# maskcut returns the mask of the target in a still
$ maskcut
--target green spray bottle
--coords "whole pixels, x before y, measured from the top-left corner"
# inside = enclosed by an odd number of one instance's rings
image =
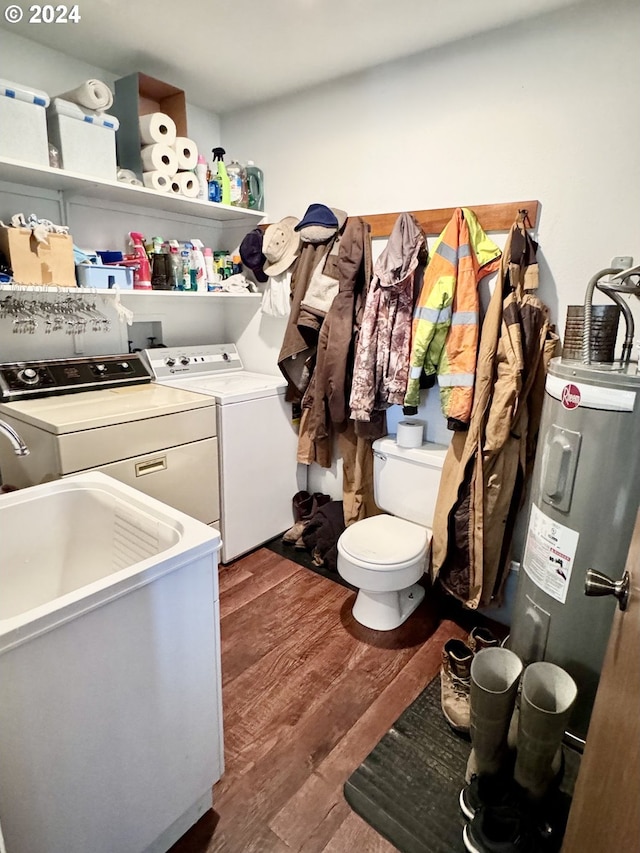
[[[213,167],[217,169],[217,174],[221,192],[221,203],[231,205],[230,181],[223,158],[226,150],[220,147],[212,148],[213,160]]]

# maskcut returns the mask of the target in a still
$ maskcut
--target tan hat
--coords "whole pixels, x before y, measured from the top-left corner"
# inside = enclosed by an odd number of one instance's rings
[[[287,270],[293,263],[299,253],[301,245],[301,237],[293,228],[299,223],[297,217],[285,217],[279,222],[268,226],[264,233],[262,251],[266,259],[263,268],[265,273],[270,276],[279,275]]]

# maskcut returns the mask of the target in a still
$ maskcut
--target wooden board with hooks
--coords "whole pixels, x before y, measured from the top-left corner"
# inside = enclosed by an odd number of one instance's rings
[[[497,231],[509,231],[520,211],[526,211],[526,218],[527,226],[533,228],[537,222],[539,202],[535,200],[483,205],[460,205],[460,207],[467,207],[475,213],[481,226],[486,232]],[[419,223],[426,236],[439,235],[451,218],[456,208],[437,209],[409,211]],[[371,225],[371,237],[376,238],[383,238],[389,236],[398,217],[400,212],[365,215],[360,216]]]
[[[535,228],[538,219],[539,203],[536,199],[526,201],[481,205],[459,205],[474,211],[483,229],[487,232],[508,231],[521,211],[526,212],[526,227]],[[409,211],[416,219],[427,236],[439,235],[451,218],[456,208],[429,209]],[[376,238],[384,238],[389,236],[400,213],[364,214],[359,216],[371,225],[371,237]],[[264,223],[257,227],[264,231],[270,223]]]

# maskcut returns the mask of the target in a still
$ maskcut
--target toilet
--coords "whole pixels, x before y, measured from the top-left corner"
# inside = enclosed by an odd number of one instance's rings
[[[341,577],[359,590],[352,611],[355,619],[368,628],[384,631],[391,630],[401,625],[422,601],[426,590],[418,583],[425,570],[431,542],[431,528],[444,460],[448,449],[446,445],[427,442],[416,448],[406,448],[396,445],[395,436],[386,436],[373,442],[374,468],[374,495],[377,506],[386,513],[361,520],[349,526],[339,537],[337,568]]]

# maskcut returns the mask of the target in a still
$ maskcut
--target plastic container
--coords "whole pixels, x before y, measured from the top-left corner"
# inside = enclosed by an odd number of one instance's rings
[[[253,161],[249,160],[246,167],[247,192],[248,196],[248,209],[264,211],[264,177],[263,172]]]
[[[229,177],[230,185],[230,205],[240,207],[248,207],[247,183],[246,172],[244,167],[239,162],[234,160],[227,167],[227,173]]]
[[[118,119],[107,114],[95,115],[88,115],[78,105],[60,98],[54,98],[47,111],[47,117],[49,140],[59,151],[63,169],[107,180],[117,181],[116,149],[115,134],[119,127]]]
[[[124,290],[129,290],[133,289],[133,270],[129,267],[109,265],[80,264],[76,266],[76,276],[79,287],[106,289],[117,287]]]
[[[44,92],[2,79],[0,79],[0,156],[46,167],[49,167],[49,151],[47,133],[46,109],[50,102],[49,96]]]

